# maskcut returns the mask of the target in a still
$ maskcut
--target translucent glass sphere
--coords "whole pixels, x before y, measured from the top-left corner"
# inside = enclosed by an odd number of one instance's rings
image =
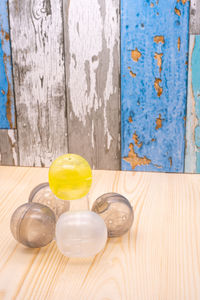
[[[29,198],[29,202],[31,202],[43,204],[47,206],[52,209],[55,214],[56,218],[57,218],[63,213],[69,210],[70,204],[70,202],[59,199],[54,195],[49,186],[49,184],[47,181],[46,183],[42,183],[36,186],[31,192]]]
[[[38,203],[26,203],[17,208],[14,212],[11,218],[10,224],[10,228],[14,238],[19,242],[29,247],[36,248],[42,247],[46,245],[52,241],[55,235],[55,228],[56,220],[55,215],[52,210],[48,207]]]
[[[89,191],[92,181],[92,171],[87,161],[82,157],[78,155],[74,154],[67,154],[57,158],[52,164],[49,169],[49,184],[52,191],[58,198],[65,200],[72,200],[79,199],[85,196]]]
[[[133,210],[131,205],[129,201],[123,196],[119,194],[115,193],[106,193],[99,197],[94,203],[91,210],[99,214],[104,220],[106,224],[108,231],[108,237],[117,237],[121,236],[127,232],[131,227],[133,222],[134,216]]]
[[[65,256],[70,257],[87,257],[95,255],[104,248],[107,240],[107,229],[105,224],[102,218],[97,214],[93,212],[89,211],[82,211],[78,212],[68,212],[61,215],[57,222],[56,227],[56,239],[57,245],[59,249]]]

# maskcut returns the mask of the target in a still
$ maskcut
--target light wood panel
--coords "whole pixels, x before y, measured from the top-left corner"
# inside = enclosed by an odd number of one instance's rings
[[[14,166],[18,165],[18,156],[17,137],[17,131],[15,130],[11,130],[1,129],[0,132],[0,165],[10,165],[8,166],[16,165]]]
[[[64,7],[63,10],[64,19],[66,72],[66,80],[68,103],[68,131],[69,151],[73,153],[77,153],[85,157],[90,163],[93,168],[102,169],[120,169],[120,121],[119,92],[119,67],[120,63],[119,44],[119,0],[106,1],[92,0],[69,1],[63,0]]]
[[[35,299],[106,300],[131,300],[135,299],[140,300],[200,300],[200,265],[199,261],[200,253],[200,203],[199,199],[200,189],[200,175],[128,172],[102,171],[93,171],[94,178],[90,194],[90,204],[103,193],[113,191],[121,193],[131,201],[135,212],[134,224],[130,232],[121,238],[109,240],[104,250],[94,258],[84,259],[68,259],[59,253],[54,242],[42,249],[28,249],[16,243],[9,230],[9,223],[12,212],[21,204],[27,201],[30,191],[36,184],[46,181],[48,176],[48,170],[39,168],[0,167],[0,250],[1,254],[0,267],[0,294],[2,299]]]
[[[18,145],[19,149],[19,163],[23,166],[48,166],[54,158],[68,151],[67,142],[67,131],[66,108],[64,60],[62,10],[62,0],[55,1],[45,0],[25,0],[21,1],[9,0],[10,21],[12,48],[12,54],[14,74],[16,104],[17,114]]]

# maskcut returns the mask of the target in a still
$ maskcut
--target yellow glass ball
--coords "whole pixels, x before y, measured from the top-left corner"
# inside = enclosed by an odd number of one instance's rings
[[[92,171],[88,162],[82,157],[78,155],[74,154],[67,154],[59,157],[53,162],[49,169],[49,185],[53,193],[59,198],[65,200],[72,200],[79,199],[83,197],[88,193],[92,183]]]

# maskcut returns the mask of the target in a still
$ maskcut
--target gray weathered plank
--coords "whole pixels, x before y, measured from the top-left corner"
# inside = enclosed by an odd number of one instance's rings
[[[62,5],[62,0],[20,0],[22,1],[9,0],[10,24],[11,30],[12,56],[14,72],[15,93],[16,99],[19,158],[20,166],[48,166],[54,158],[68,151],[67,142],[66,100],[65,86],[63,36]]]
[[[13,165],[17,166],[18,164],[18,155],[17,138],[17,134],[16,130],[12,129],[8,130],[4,129],[1,129],[0,132],[0,165],[8,165],[12,166]]]
[[[66,80],[68,100],[68,129],[69,151],[80,154],[88,160],[93,168],[104,169],[120,169],[120,113],[119,72],[120,66],[119,43],[119,0],[89,0],[71,1],[63,0],[64,14],[65,49],[66,63]]]
[[[198,0],[191,0],[190,5],[190,34],[200,34],[200,1]]]

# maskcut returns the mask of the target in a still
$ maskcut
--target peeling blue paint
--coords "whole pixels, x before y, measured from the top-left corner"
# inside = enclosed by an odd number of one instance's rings
[[[12,76],[11,57],[11,53],[9,35],[8,9],[7,8],[7,0],[1,0],[0,3],[0,128],[3,129],[15,128],[15,109],[14,105],[13,86]]]
[[[195,104],[195,108],[196,118],[197,123],[195,129],[195,133],[194,138],[195,136],[196,156],[196,172],[200,174],[200,35],[196,35],[195,38],[194,49],[193,49],[191,65],[192,75],[192,87]]]
[[[185,128],[187,81],[188,40],[189,30],[189,2],[183,4],[182,1],[168,0],[153,1],[145,0],[121,0],[121,123],[122,169],[127,170],[146,171],[183,172],[184,168]],[[138,60],[132,58],[132,52],[133,50],[141,54]],[[144,164],[138,165],[135,157],[136,155],[139,159],[144,157]],[[137,134],[138,142],[143,144],[139,147],[133,138],[133,134]],[[161,70],[159,65],[160,61],[154,57],[159,53],[162,60]],[[135,167],[130,162],[132,158],[137,164]],[[132,144],[135,155],[132,155],[130,149]]]

